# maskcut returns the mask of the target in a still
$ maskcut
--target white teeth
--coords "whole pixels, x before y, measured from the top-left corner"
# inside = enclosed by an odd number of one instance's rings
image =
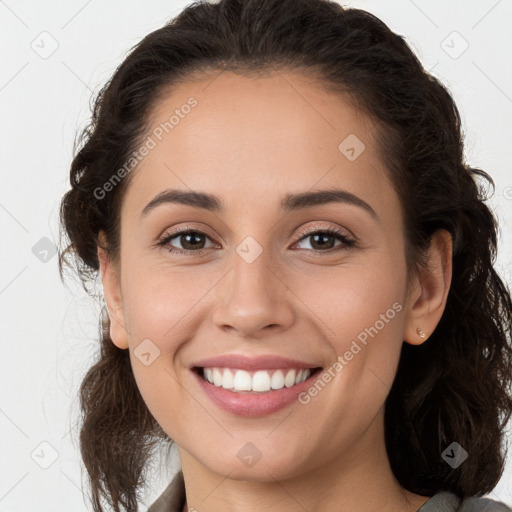
[[[274,389],[280,389],[284,387],[284,378],[283,371],[279,370],[278,370],[273,373],[271,380],[271,388]]]
[[[311,369],[304,369],[272,370],[268,371],[264,370],[259,370],[253,373],[244,370],[240,370],[214,367],[215,368],[203,368],[202,371],[203,378],[216,386],[231,390],[235,392],[242,391],[268,392],[271,390],[276,390],[281,389],[286,386],[288,388],[300,383],[307,379],[311,374]]]
[[[210,382],[213,383],[213,370],[210,368],[203,368],[203,377]]]
[[[289,370],[284,380],[284,383],[287,388],[292,387],[295,383],[295,379],[296,375],[295,374],[295,370]]]
[[[270,391],[271,387],[271,379],[269,373],[266,371],[257,371],[252,378],[251,390],[261,392]]]
[[[217,386],[222,386],[223,376],[222,374],[218,368],[214,368],[213,371],[213,383]]]
[[[234,386],[234,376],[232,372],[228,369],[227,369],[223,372],[222,381],[222,387],[226,389],[232,389]]]
[[[246,391],[251,391],[251,377],[249,373],[243,370],[237,370],[233,382],[233,387],[235,390]]]

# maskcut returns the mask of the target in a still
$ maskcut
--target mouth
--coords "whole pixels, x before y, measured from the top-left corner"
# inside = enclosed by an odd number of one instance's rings
[[[254,394],[271,393],[286,388],[292,388],[307,380],[312,379],[322,370],[322,367],[302,368],[294,368],[272,369],[251,371],[243,369],[223,367],[202,367],[196,366],[191,369],[201,378],[208,383],[212,385],[234,393],[249,394]]]

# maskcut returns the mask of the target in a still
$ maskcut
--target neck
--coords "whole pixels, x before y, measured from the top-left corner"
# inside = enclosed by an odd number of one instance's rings
[[[229,478],[229,474],[223,475],[212,471],[183,449],[179,448],[185,484],[187,500],[183,511],[195,510],[203,512],[247,512],[257,510],[264,510],[270,512],[295,512],[299,510],[314,510],[318,512],[337,512],[341,510],[364,512],[415,512],[430,498],[414,494],[402,488],[392,473],[383,438],[383,428],[370,428],[352,447],[344,452],[332,453],[330,459],[310,470],[285,479],[276,479],[271,476],[271,472],[262,472],[270,477],[264,481],[235,480]]]

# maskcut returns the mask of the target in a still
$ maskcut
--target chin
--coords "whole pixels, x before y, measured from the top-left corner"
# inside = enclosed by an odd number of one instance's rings
[[[223,457],[217,457],[213,453],[213,460],[203,460],[202,463],[212,471],[227,477],[230,479],[240,481],[269,482],[285,480],[298,475],[304,471],[305,464],[295,456],[291,455],[277,454],[275,448],[270,450],[267,455],[261,451],[258,460],[255,448],[248,443],[240,449],[233,450],[233,456]],[[254,451],[253,456],[253,460],[251,460],[251,451]]]

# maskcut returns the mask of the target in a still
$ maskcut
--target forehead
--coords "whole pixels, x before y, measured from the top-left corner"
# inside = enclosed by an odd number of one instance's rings
[[[276,205],[284,194],[334,186],[341,186],[369,201],[388,201],[393,199],[386,173],[376,148],[377,128],[369,117],[360,110],[348,96],[325,91],[312,79],[298,72],[278,71],[264,77],[249,77],[228,71],[217,72],[201,78],[195,77],[174,87],[157,102],[152,111],[145,141],[152,140],[151,148],[136,167],[123,204],[131,210],[141,211],[152,197],[166,188],[188,189],[212,192],[224,198],[227,205],[234,201],[248,205],[261,206],[263,197],[267,207],[275,200]]]

